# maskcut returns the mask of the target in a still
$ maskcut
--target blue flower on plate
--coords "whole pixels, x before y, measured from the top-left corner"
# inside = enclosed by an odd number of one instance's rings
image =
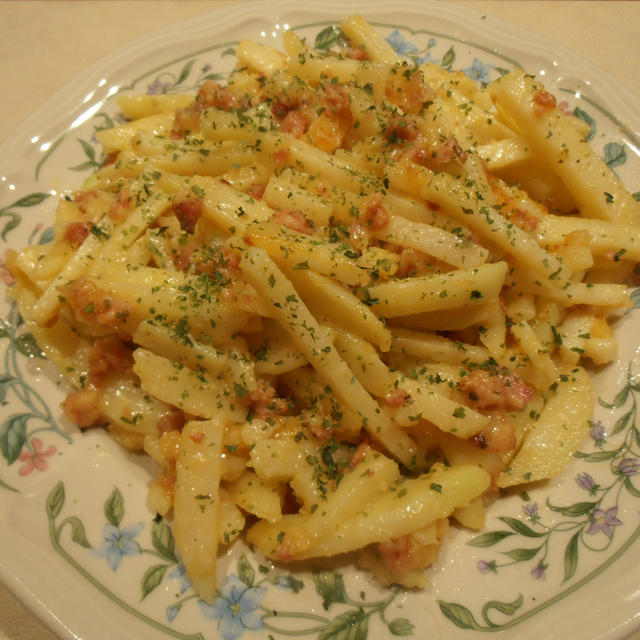
[[[427,63],[440,64],[440,59],[436,59],[432,57],[430,52],[427,51],[423,56],[417,56],[414,58],[415,62],[419,65]]]
[[[121,528],[111,524],[105,524],[103,528],[104,543],[99,547],[95,549],[92,553],[98,557],[106,557],[109,565],[113,571],[116,571],[120,565],[124,556],[128,556],[139,555],[141,552],[140,547],[134,538],[138,536],[144,527],[143,521]]]
[[[218,621],[218,628],[223,640],[236,640],[241,637],[245,630],[260,630],[264,627],[260,607],[267,591],[266,587],[249,587],[234,574],[230,574],[226,579],[212,605],[208,604],[201,600],[198,603],[205,616]]]
[[[406,40],[402,34],[398,30],[394,30],[387,36],[386,40],[399,55],[406,55],[417,51],[418,47],[414,44]]]
[[[180,563],[166,575],[168,578],[180,580],[180,593],[181,595],[187,591],[191,586],[192,584],[186,573],[186,569],[182,563]]]
[[[492,81],[489,75],[489,71],[495,67],[489,63],[484,63],[477,58],[474,57],[472,65],[473,66],[462,69],[463,72],[477,82],[486,83]]]

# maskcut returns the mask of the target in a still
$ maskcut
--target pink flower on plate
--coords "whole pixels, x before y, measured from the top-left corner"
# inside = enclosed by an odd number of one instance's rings
[[[52,456],[57,452],[57,448],[51,445],[44,451],[44,443],[38,438],[34,437],[31,441],[31,446],[34,452],[24,451],[19,455],[19,461],[26,463],[19,469],[19,475],[23,476],[27,476],[35,469],[41,471],[45,471],[49,466],[47,459]]]
[[[567,101],[562,101],[558,103],[558,108],[566,115],[573,116],[574,114]]]
[[[15,282],[13,277],[9,271],[6,267],[6,262],[8,249],[4,256],[0,257],[0,279],[4,284],[8,286],[12,286]]]

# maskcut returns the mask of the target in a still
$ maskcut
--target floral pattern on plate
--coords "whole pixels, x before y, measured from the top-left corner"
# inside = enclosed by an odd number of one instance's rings
[[[241,548],[231,553],[213,604],[203,603],[192,590],[176,552],[171,529],[164,520],[144,512],[140,487],[125,509],[134,491],[128,483],[119,484],[105,496],[92,492],[91,504],[75,508],[75,487],[68,473],[56,482],[56,460],[68,455],[61,445],[84,437],[62,429],[50,400],[40,393],[37,377],[29,367],[43,357],[11,303],[5,303],[0,331],[4,358],[0,373],[0,395],[8,408],[0,416],[0,491],[7,495],[18,494],[39,475],[50,476],[41,517],[52,548],[68,567],[117,607],[149,628],[175,638],[312,637],[322,640],[340,640],[422,635],[425,616],[442,637],[469,637],[468,630],[496,632],[516,627],[588,584],[624,555],[639,537],[638,509],[640,464],[640,432],[636,423],[640,375],[635,359],[622,363],[625,374],[618,382],[601,373],[607,391],[599,399],[599,414],[591,429],[591,438],[562,482],[562,493],[541,486],[515,496],[491,512],[485,532],[458,537],[448,553],[464,555],[465,577],[477,586],[472,594],[461,593],[434,575],[437,605],[431,610],[423,609],[421,595],[377,588],[348,567],[320,568],[290,574]],[[480,84],[486,84],[517,63],[511,58],[453,37],[391,25],[380,25],[393,49],[417,63],[432,62],[451,70],[460,70]],[[224,61],[233,51],[233,45],[215,45],[138,74],[126,89],[152,94],[193,91],[203,80],[225,78]],[[65,131],[51,144],[31,169],[36,180],[64,158],[68,170],[83,176],[101,166],[105,160],[93,134],[122,120],[113,100],[108,101],[70,138]],[[625,170],[630,162],[624,137],[632,137],[602,104],[567,92],[564,109],[589,124],[589,135],[610,168]],[[32,220],[53,198],[38,189],[33,179],[29,190],[0,208],[0,237],[3,241],[44,242],[51,238],[52,229]],[[305,28],[316,48],[326,49],[340,43],[341,33],[332,22]],[[631,353],[639,341],[630,329],[623,342]],[[517,576],[499,589],[496,576]],[[2,260],[0,274],[7,285],[12,283]],[[640,293],[634,292],[634,304],[640,307]]]

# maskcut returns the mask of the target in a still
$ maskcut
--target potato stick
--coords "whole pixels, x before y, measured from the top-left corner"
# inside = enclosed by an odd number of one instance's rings
[[[532,269],[559,287],[565,285],[570,275],[557,258],[539,246],[530,235],[504,218],[487,200],[490,196],[488,187],[482,183],[479,173],[467,183],[445,173],[435,173],[417,165],[397,163],[388,167],[387,176],[392,186],[419,195],[428,201],[436,203],[455,215],[465,224],[502,249],[527,268]],[[473,164],[468,158],[469,167]]]
[[[468,363],[480,364],[488,360],[489,354],[485,348],[475,345],[465,344],[455,340],[450,340],[433,333],[416,332],[399,328],[391,330],[392,339],[391,346],[392,351],[421,357],[429,361],[460,365]]]
[[[568,236],[581,232],[588,232],[588,248],[595,253],[609,255],[613,261],[628,260],[640,261],[640,225],[622,224],[592,218],[588,219],[571,216],[561,216],[547,215],[542,218],[535,229],[535,234],[539,243],[544,246],[559,244],[569,240]]]
[[[399,475],[399,471],[395,462],[368,447],[360,461],[346,472],[335,491],[311,513],[302,518],[293,526],[288,526],[280,545],[281,553],[289,557],[296,557],[339,528],[342,523],[355,513],[364,508],[395,482]]]
[[[401,279],[371,286],[364,289],[361,297],[375,311],[385,317],[396,317],[430,311],[469,307],[497,298],[503,285],[507,270],[507,262],[485,264],[473,269],[462,269],[442,274]]]
[[[460,313],[458,309],[450,309],[431,311],[388,319],[389,326],[428,331],[459,331],[489,321],[493,318],[495,303],[483,303],[465,309],[464,315]]]
[[[508,467],[498,476],[498,486],[504,488],[524,483],[546,479],[558,475],[566,467],[577,448],[581,445],[588,432],[594,399],[590,378],[583,368],[575,368],[560,376],[555,393],[546,403],[538,420],[534,422],[521,448]]]
[[[125,118],[132,120],[137,120],[149,116],[162,113],[172,113],[178,108],[188,107],[194,100],[194,95],[176,94],[160,94],[156,95],[142,94],[136,94],[132,95],[121,95],[116,98],[117,103]]]
[[[210,375],[215,376],[223,372],[228,365],[228,357],[220,351],[213,347],[199,342],[188,332],[181,332],[178,325],[173,329],[150,320],[146,320],[139,324],[133,336],[134,342],[156,353],[192,368],[203,367]]]
[[[255,288],[258,293],[273,306],[276,318],[286,330],[321,378],[330,386],[341,401],[361,416],[363,428],[378,442],[385,446],[392,455],[410,467],[416,447],[409,437],[386,420],[377,404],[354,377],[347,365],[339,356],[315,318],[300,300],[295,289],[265,252],[256,248],[250,248],[243,255],[241,265],[246,278]]]
[[[238,44],[236,48],[236,55],[240,62],[244,63],[250,70],[269,76],[276,71],[285,67],[286,63],[286,57],[279,51],[271,47],[246,39],[242,39]]]
[[[389,331],[375,314],[345,286],[326,276],[307,269],[298,269],[294,268],[287,271],[290,278],[307,305],[317,318],[326,318],[349,330],[354,331],[377,346],[384,352],[389,350],[391,342],[391,336]]]
[[[383,229],[373,232],[373,237],[383,241],[413,248],[435,257],[443,262],[460,268],[479,266],[486,261],[488,252],[479,246],[467,240],[434,226],[410,221],[399,216],[392,215],[388,223]]]
[[[488,89],[489,93],[517,124],[523,136],[546,161],[548,166],[560,177],[573,196],[583,216],[631,224],[640,224],[640,203],[636,202],[604,161],[595,154],[580,132],[570,124],[569,118],[556,105],[555,98],[545,91],[540,83],[519,68],[492,83]]]
[[[281,134],[277,136],[265,136],[262,140],[262,149],[266,154],[279,155],[285,166],[294,167],[342,189],[350,191],[358,195],[383,191],[383,184],[375,175],[359,170],[351,164],[338,158],[288,134]]]
[[[381,62],[391,64],[395,64],[401,60],[399,56],[391,46],[373,26],[356,13],[342,21],[341,26],[342,31],[354,47],[363,49],[367,54],[368,59],[375,62]]]
[[[487,417],[446,397],[435,384],[419,384],[399,373],[389,370],[369,344],[353,335],[346,332],[341,332],[336,335],[335,345],[340,354],[366,390],[377,397],[384,398],[389,405],[388,412],[394,423],[403,426],[410,426],[423,419],[433,423],[440,429],[465,439],[474,435],[486,427],[489,421]],[[398,396],[402,402],[396,406],[395,400]]]
[[[453,468],[438,468],[426,476],[406,480],[394,491],[385,491],[369,506],[341,524],[335,533],[320,540],[311,548],[297,556],[296,560],[349,552],[375,542],[381,542],[402,536],[421,528],[438,519],[448,516],[456,507],[467,503],[484,492],[490,482],[490,476],[478,467],[461,465]],[[278,538],[281,531],[286,532],[289,523],[294,524],[301,518],[294,515],[285,517],[275,526],[265,522],[257,523],[248,533],[248,540],[257,546],[260,551],[272,557],[278,557],[279,546]],[[403,490],[400,496],[399,489]]]
[[[176,482],[174,506],[174,533],[178,552],[188,575],[199,595],[205,602],[212,603],[216,592],[216,566],[217,556],[220,500],[219,496],[220,474],[220,458],[222,450],[224,428],[219,418],[205,421],[189,421],[182,430],[180,452],[176,465]]]
[[[101,130],[96,132],[95,136],[103,146],[105,153],[109,153],[130,147],[133,136],[140,131],[144,131],[157,135],[165,135],[170,132],[174,121],[174,114],[162,112],[157,114],[138,119],[119,126]]]
[[[350,255],[354,253],[349,245],[331,241],[291,230],[274,222],[259,223],[251,224],[245,228],[243,238],[249,245],[260,247],[267,251],[271,258],[279,262],[284,262],[294,269],[299,269],[307,267],[314,271],[325,275],[334,277],[347,284],[354,285],[362,285],[369,281],[369,275],[368,270],[361,268]]]
[[[516,339],[520,348],[530,361],[533,368],[538,388],[542,390],[546,389],[558,376],[558,372],[556,366],[551,358],[549,351],[552,349],[552,345],[548,345],[542,344],[529,324],[525,321],[521,321],[511,325],[509,330]]]

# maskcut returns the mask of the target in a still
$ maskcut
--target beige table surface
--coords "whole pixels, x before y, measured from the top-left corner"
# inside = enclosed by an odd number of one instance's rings
[[[113,50],[155,29],[233,3],[220,0],[198,1],[87,1],[0,2],[0,85],[2,92],[0,103],[0,141],[15,129],[25,117],[86,66]],[[604,69],[640,95],[640,2],[601,1],[544,1],[468,0],[461,3],[527,28],[563,44]],[[0,585],[0,640],[56,640],[53,636]],[[640,640],[640,634],[635,634],[633,640]]]

